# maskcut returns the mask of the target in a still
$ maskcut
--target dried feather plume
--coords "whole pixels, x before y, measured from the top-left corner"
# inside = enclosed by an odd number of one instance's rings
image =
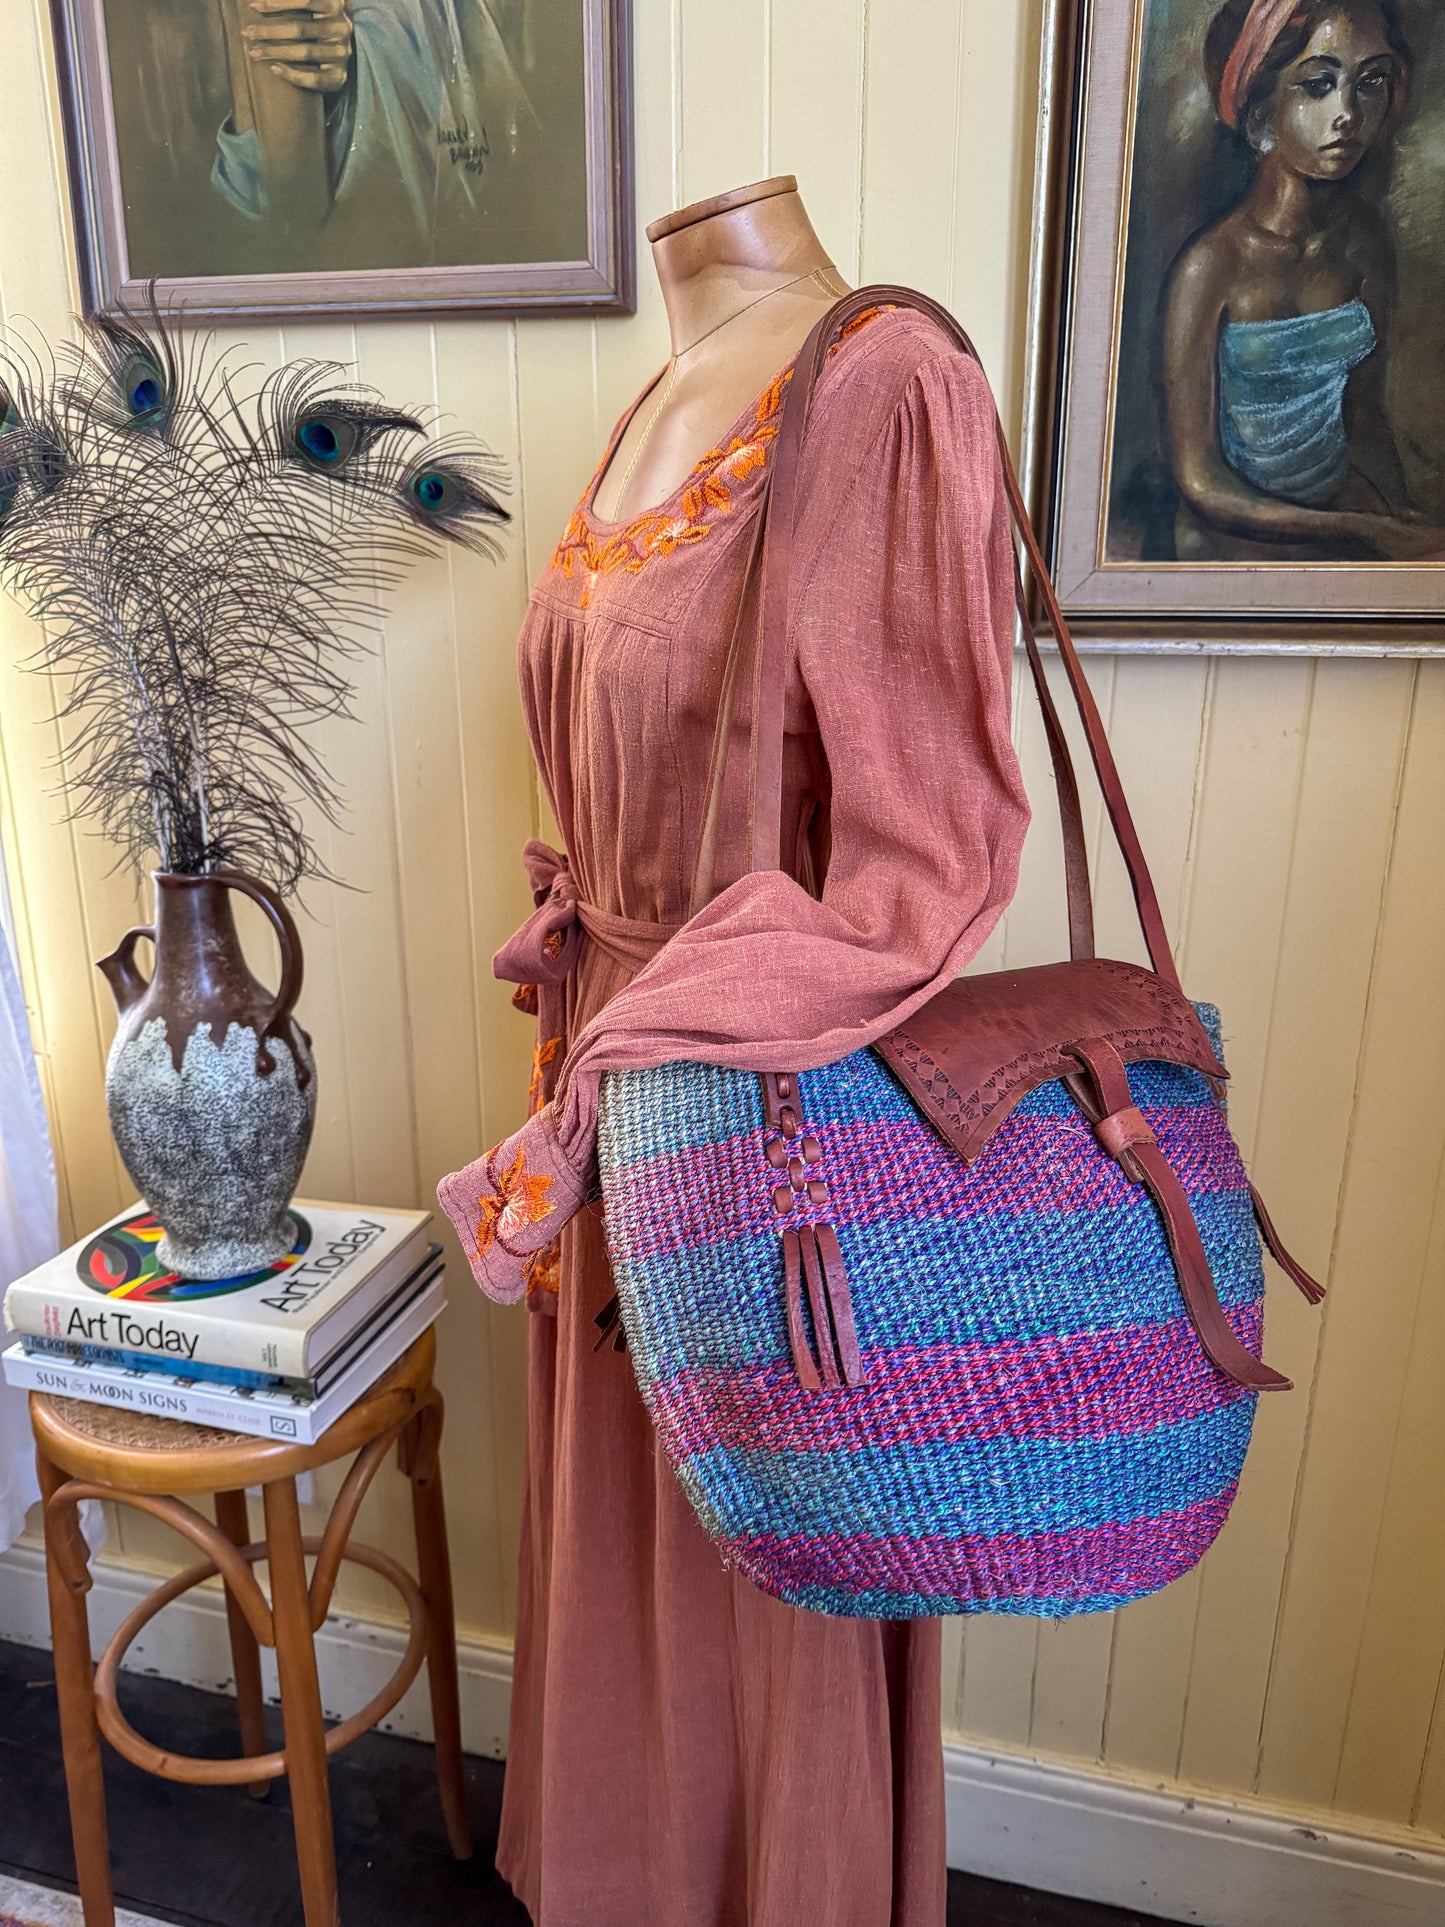
[[[334,818],[340,798],[307,733],[322,717],[350,714],[348,662],[374,633],[381,598],[413,559],[450,542],[493,555],[506,477],[490,453],[451,441],[427,443],[422,422],[348,379],[339,363],[294,362],[238,394],[245,370],[173,326],[153,305],[144,321],[84,320],[81,340],[48,361],[15,353],[0,361],[0,576],[42,623],[46,640],[30,665],[63,677],[64,768],[77,815],[90,817],[130,862],[191,874],[236,867],[264,877],[284,892],[323,872],[304,824],[307,806]]]

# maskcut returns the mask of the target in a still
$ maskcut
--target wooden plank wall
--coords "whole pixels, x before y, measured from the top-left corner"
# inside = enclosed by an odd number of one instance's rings
[[[1194,992],[1223,1006],[1233,1066],[1235,1127],[1280,1217],[1334,1289],[1322,1318],[1275,1280],[1270,1352],[1299,1381],[1296,1395],[1265,1402],[1235,1517],[1202,1569],[1161,1596],[1116,1615],[1058,1626],[1002,1619],[949,1629],[946,1722],[975,1740],[1441,1834],[1445,1831],[1445,1263],[1440,1171],[1445,1143],[1445,1002],[1438,993],[1445,940],[1445,663],[1135,658],[1090,665]],[[251,329],[254,354],[334,354],[401,401],[432,403],[487,436],[514,472],[517,526],[500,567],[462,558],[417,571],[401,592],[359,684],[362,720],[327,739],[351,807],[327,855],[358,891],[313,890],[308,899],[306,1020],[316,1035],[323,1109],[306,1185],[313,1194],[411,1202],[519,1117],[530,1042],[487,958],[527,905],[516,853],[538,814],[514,691],[511,647],[525,596],[619,412],[666,355],[660,303],[643,261],[639,315],[629,320],[399,322]],[[635,0],[639,219],[777,169],[796,171],[820,231],[846,276],[910,280],[946,300],[974,331],[1011,421],[1018,420],[1040,7],[969,0]],[[47,686],[17,670],[33,633],[9,605],[0,611],[0,810],[70,1232],[126,1201],[101,1102],[111,1011],[90,961],[137,915],[138,891],[64,814]],[[496,1634],[512,1625],[525,1317],[491,1309],[467,1289],[460,1264],[443,1359],[452,1422],[447,1461],[463,1625]],[[15,0],[0,11],[0,305],[6,325],[56,334],[73,300],[44,0]],[[1063,928],[1041,735],[1026,711],[1018,732],[1040,814],[1017,901],[981,963],[1025,963],[1057,955]],[[1103,849],[1102,933],[1115,954],[1138,954],[1122,873]],[[380,1481],[365,1531],[385,1545],[408,1546],[398,1482]],[[114,1530],[121,1556],[168,1561],[171,1549],[132,1519]],[[383,1612],[383,1596],[353,1583],[348,1605]]]

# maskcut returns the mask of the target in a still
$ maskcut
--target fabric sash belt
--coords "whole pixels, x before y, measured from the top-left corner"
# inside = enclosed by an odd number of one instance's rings
[[[636,972],[662,949],[680,925],[628,918],[599,908],[581,897],[567,857],[541,840],[528,840],[522,856],[533,889],[534,911],[494,956],[492,968],[497,979],[539,987],[563,985],[576,966],[584,938],[626,969]],[[548,1027],[549,1035],[561,1036],[560,1022]]]

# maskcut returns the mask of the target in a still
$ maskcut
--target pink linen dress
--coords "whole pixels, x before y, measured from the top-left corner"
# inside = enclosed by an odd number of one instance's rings
[[[517,1000],[540,1015],[533,1113],[520,1132],[439,1187],[483,1289],[551,1314],[532,1318],[514,1700],[498,1865],[540,1927],[940,1927],[946,1916],[939,1626],[831,1619],[776,1603],[722,1563],[660,1452],[625,1355],[597,1344],[596,1318],[614,1294],[595,1189],[597,1087],[604,1071],[687,1058],[759,1068],[810,1069],[869,1043],[959,972],[995,924],[1015,885],[1027,810],[1009,735],[1013,571],[991,396],[979,368],[917,313],[883,309],[855,322],[820,376],[806,440],[794,563],[781,871],[744,876],[745,799],[729,797],[720,834],[720,895],[686,919],[721,678],[790,370],[784,370],[672,497],[623,525],[599,521],[587,493],[532,593],[519,647],[523,704],[567,856],[528,846],[538,912],[497,958],[498,974],[539,986]]]

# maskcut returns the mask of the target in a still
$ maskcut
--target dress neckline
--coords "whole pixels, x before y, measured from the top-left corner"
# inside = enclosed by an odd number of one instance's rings
[[[639,523],[673,513],[700,473],[724,457],[738,440],[772,410],[768,406],[771,398],[781,398],[781,392],[797,361],[795,353],[752,398],[708,449],[701,454],[674,489],[660,500],[617,519],[605,519],[596,512],[595,497],[612,464],[613,457],[629,425],[666,375],[666,365],[653,377],[619,421],[580,506],[590,526],[601,535],[619,533]]]

